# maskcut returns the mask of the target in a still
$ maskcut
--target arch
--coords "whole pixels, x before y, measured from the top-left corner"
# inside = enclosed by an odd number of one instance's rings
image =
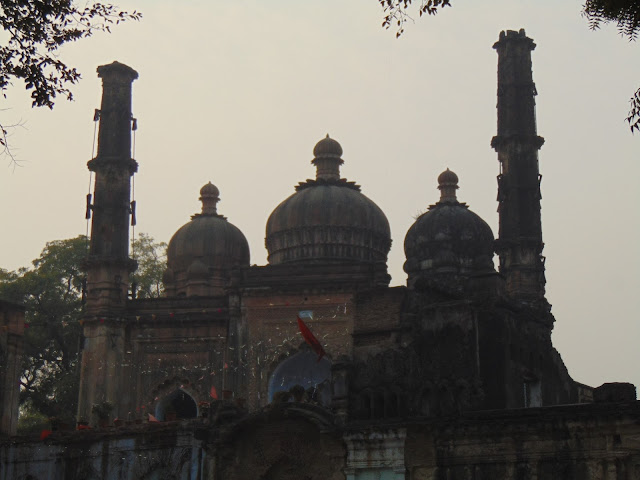
[[[372,404],[371,392],[368,390],[364,390],[360,395],[360,418],[367,419],[371,418],[371,402]]]
[[[372,418],[377,419],[385,418],[384,417],[385,412],[384,409],[385,402],[384,401],[384,392],[380,391],[374,391],[372,397],[373,401],[372,402]]]
[[[281,391],[288,391],[296,385],[300,385],[306,390],[319,388],[323,385],[330,385],[331,379],[331,361],[325,356],[318,362],[318,356],[308,348],[305,348],[282,361],[274,370],[270,377],[268,384],[268,396],[269,402],[273,401],[274,393]]]
[[[392,389],[385,392],[384,399],[384,418],[393,418],[398,416],[398,400],[396,392]]]
[[[407,397],[408,396],[403,393],[398,393],[396,394],[398,409],[398,416],[401,417],[405,417],[408,413]]]
[[[179,388],[160,399],[156,405],[155,412],[156,418],[160,421],[166,421],[188,419],[198,417],[198,407],[196,401],[188,392],[181,388]]]

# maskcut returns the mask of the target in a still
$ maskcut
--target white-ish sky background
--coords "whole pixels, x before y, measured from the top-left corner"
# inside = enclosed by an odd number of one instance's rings
[[[497,158],[489,143],[496,130],[496,52],[491,48],[501,30],[525,28],[538,45],[533,55],[539,133],[547,140],[540,153],[548,297],[557,321],[552,339],[574,379],[595,386],[607,381],[630,381],[640,386],[640,214],[640,135],[631,136],[624,121],[630,97],[640,84],[640,45],[620,38],[613,27],[593,33],[580,15],[581,1],[529,0],[454,1],[454,6],[433,17],[417,19],[399,40],[380,27],[383,16],[377,0],[275,0],[193,1],[144,0],[117,2],[124,9],[143,11],[144,19],[63,48],[60,58],[78,67],[84,78],[74,91],[75,102],[58,101],[53,111],[33,110],[22,85],[17,85],[2,102],[1,123],[25,122],[10,138],[21,165],[14,169],[5,157],[0,168],[0,268],[28,266],[49,240],[68,238],[85,233],[84,202],[90,176],[85,164],[92,155],[93,110],[100,106],[101,86],[94,68],[116,60],[132,66],[141,76],[134,84],[134,116],[138,118],[136,158],[141,165],[136,180],[138,230],[165,241],[200,208],[198,190],[211,179],[221,190],[219,210],[244,232],[251,246],[252,263],[265,265],[264,230],[269,213],[292,192],[298,182],[315,175],[310,163],[314,144],[328,132],[344,146],[343,176],[362,185],[363,192],[383,209],[391,224],[393,244],[388,263],[393,285],[405,284],[403,239],[416,214],[438,199],[436,177],[447,166],[460,176],[459,198],[487,221],[497,235],[496,190]]]

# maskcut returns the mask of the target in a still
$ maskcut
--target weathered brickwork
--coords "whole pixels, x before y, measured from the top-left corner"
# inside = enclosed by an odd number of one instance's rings
[[[0,399],[2,403],[0,478],[8,480],[80,479],[302,480],[640,480],[640,407],[633,384],[613,383],[594,388],[574,382],[550,339],[555,318],[546,299],[540,214],[538,150],[542,143],[535,124],[531,53],[535,45],[523,32],[502,32],[498,44],[498,135],[492,140],[502,167],[498,192],[500,231],[496,240],[488,224],[457,199],[458,176],[448,169],[438,177],[439,200],[418,218],[405,237],[407,286],[390,288],[386,260],[392,238],[385,214],[351,182],[340,177],[342,146],[327,136],[314,148],[315,179],[300,182],[293,193],[274,210],[267,223],[265,244],[269,253],[269,265],[251,266],[246,237],[217,212],[219,189],[210,182],[201,189],[202,211],[177,231],[169,245],[164,298],[137,299],[127,280],[134,263],[128,258],[126,222],[132,212],[127,182],[138,166],[130,157],[131,85],[136,72],[118,63],[99,68],[105,85],[98,157],[88,164],[97,174],[92,233],[78,419],[90,422],[90,430],[44,432],[43,437],[9,437],[16,427],[22,310],[2,304],[0,340]],[[494,252],[499,254],[500,270],[494,270]]]

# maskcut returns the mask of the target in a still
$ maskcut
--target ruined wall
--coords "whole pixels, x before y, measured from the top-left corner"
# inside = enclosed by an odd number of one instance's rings
[[[373,479],[444,480],[637,480],[640,476],[640,401],[496,411],[428,419],[339,423],[330,412],[315,405],[295,402],[273,405],[247,416],[223,401],[214,418],[87,431],[55,432],[46,439],[15,437],[0,442],[0,476],[3,480],[86,479],[122,480],[127,479],[272,480],[368,480]]]
[[[15,434],[18,420],[19,386],[19,380],[22,372],[21,365],[23,346],[24,324],[24,308],[4,301],[0,301],[0,435]]]
[[[178,390],[188,393],[196,403],[212,401],[211,394],[222,397],[225,386],[225,360],[229,318],[230,314],[227,297],[219,298],[211,297],[196,299],[161,299],[129,302],[129,322],[126,339],[124,364],[129,380],[122,393],[127,399],[128,409],[120,414],[120,418],[147,416],[145,412],[157,415],[156,408],[163,398]]]
[[[108,433],[93,431],[55,432],[45,440],[18,438],[0,445],[0,477],[4,480],[43,480],[56,479],[73,480],[102,479],[106,480],[155,479],[190,480],[201,479],[206,458],[206,453],[195,438],[193,428],[177,424],[147,426],[137,431],[117,432],[113,431]]]
[[[217,453],[218,468],[214,480],[253,480],[257,479],[270,480],[341,480],[345,478],[343,471],[346,451],[340,433],[322,422],[323,414],[314,419],[313,412],[302,410],[297,406],[292,404],[287,407],[276,406],[250,418],[238,425],[227,435],[222,437],[223,441]]]
[[[411,480],[511,479],[524,480],[636,480],[640,475],[640,401],[627,404],[587,405],[495,412],[433,421],[429,424],[408,426],[405,461]]]

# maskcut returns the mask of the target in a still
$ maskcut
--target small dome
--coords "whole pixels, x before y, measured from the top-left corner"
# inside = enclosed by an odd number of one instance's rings
[[[214,197],[219,199],[219,189],[210,181],[200,189],[200,193],[201,197]]]
[[[269,217],[266,228],[266,244],[269,254],[269,264],[295,263],[386,262],[391,243],[389,223],[381,209],[372,201],[360,192],[359,186],[340,178],[339,168],[342,163],[342,149],[338,142],[327,136],[314,147],[316,178],[299,184],[295,193],[278,205]]]
[[[448,168],[439,175],[437,180],[439,185],[439,188],[445,185],[454,185],[457,187],[459,181],[458,176]]]
[[[325,157],[336,157],[340,158],[342,156],[343,152],[341,145],[335,140],[329,137],[328,133],[325,138],[319,141],[315,146],[313,151],[314,157],[318,158]]]
[[[202,203],[202,215],[217,215],[217,204],[220,200],[219,193],[219,189],[209,181],[208,184],[204,185],[200,190],[200,198],[199,198]]]
[[[209,276],[213,287],[225,285],[226,272],[235,267],[242,266],[248,266],[250,261],[248,242],[242,232],[216,211],[216,204],[219,199],[218,189],[210,182],[201,189],[202,212],[192,216],[192,220],[180,228],[171,238],[167,251],[167,258],[168,270],[173,273],[166,278],[176,283],[168,286],[168,291],[174,291],[178,294],[184,293],[186,289],[186,281],[196,279],[202,279]]]
[[[494,236],[488,224],[464,204],[457,201],[455,191],[458,187],[458,176],[448,169],[437,178],[441,192],[441,198],[439,202],[431,206],[427,212],[418,217],[407,233],[404,245],[406,257],[404,268],[409,276],[409,285],[412,285],[417,277],[424,274],[445,273],[467,274],[493,271],[493,254]]]

